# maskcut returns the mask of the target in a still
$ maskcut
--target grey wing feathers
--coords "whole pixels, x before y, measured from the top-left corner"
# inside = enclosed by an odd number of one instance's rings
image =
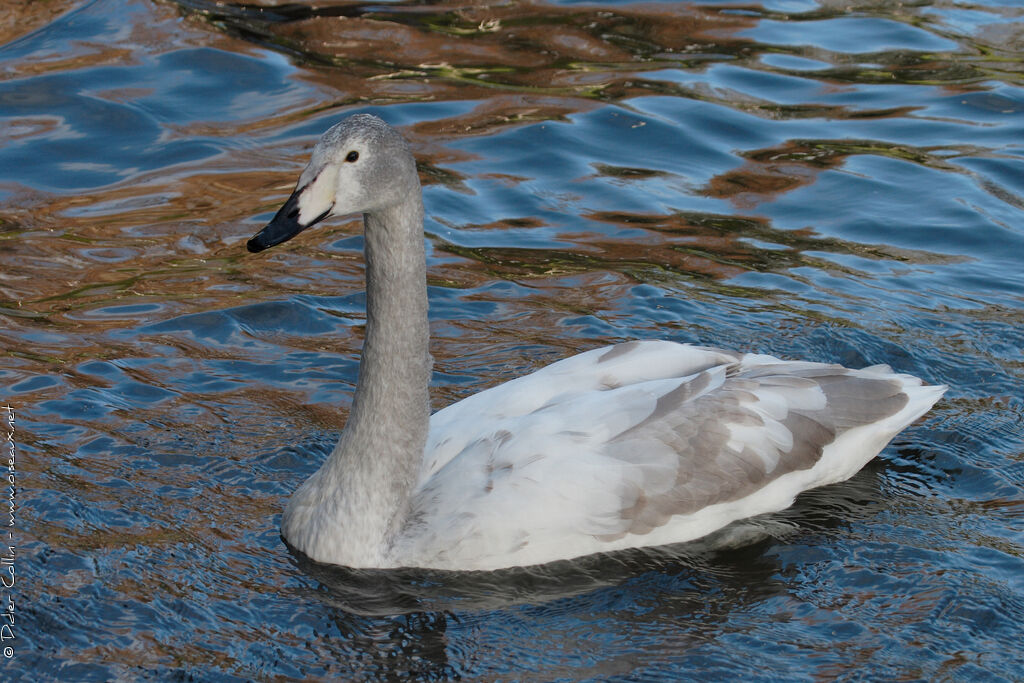
[[[693,513],[708,506],[744,498],[782,475],[814,467],[826,446],[847,429],[879,421],[900,411],[909,400],[897,378],[859,372],[832,365],[773,363],[748,367],[733,364],[719,387],[703,392],[714,379],[712,371],[704,372],[661,396],[649,417],[608,441],[607,452],[614,457],[637,465],[638,476],[628,483],[622,494],[621,520],[616,533],[602,535],[602,540],[615,540],[627,534],[643,534],[668,522],[673,516]]]

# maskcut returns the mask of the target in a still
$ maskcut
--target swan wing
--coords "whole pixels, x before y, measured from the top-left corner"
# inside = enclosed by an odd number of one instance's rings
[[[784,361],[768,356],[744,355],[665,342],[635,342],[584,353],[462,401],[434,415],[421,483],[414,494],[408,531],[394,547],[402,564],[463,569],[482,569],[547,562],[601,551],[692,540],[743,517],[787,507],[801,490],[852,476],[901,429],[931,406],[945,387],[921,387],[918,379],[893,373],[883,366],[856,371],[834,365]]]
[[[597,395],[604,391],[655,380],[686,378],[709,368],[737,363],[740,356],[722,350],[663,341],[631,341],[611,346],[594,349],[556,362],[534,372],[470,396],[437,412],[432,416],[420,477],[421,481],[427,480],[487,431],[506,421],[512,422],[543,409],[548,410],[582,396]],[[643,407],[637,406],[637,419],[642,419]]]

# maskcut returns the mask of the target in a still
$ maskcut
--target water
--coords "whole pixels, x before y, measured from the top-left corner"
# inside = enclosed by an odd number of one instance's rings
[[[420,4],[229,5],[197,0],[8,2],[0,12],[0,400],[13,408],[16,461],[14,590],[4,675],[11,680],[260,680],[276,678],[534,680],[1019,680],[1024,667],[1024,564],[1022,560],[1024,368],[1024,11],[1014,2],[823,3],[782,0],[756,4]],[[805,494],[793,508],[736,530],[751,541],[730,551],[697,545],[588,558],[542,568],[466,576],[423,571],[363,572],[314,566],[288,553],[277,532],[287,494],[326,457],[351,399],[364,320],[360,226],[338,220],[263,256],[247,255],[243,244],[283,202],[319,133],[352,111],[371,111],[402,127],[414,145],[425,184],[436,407],[583,349],[632,338],[665,338],[855,365],[882,363],[952,387],[946,398],[851,481]]]

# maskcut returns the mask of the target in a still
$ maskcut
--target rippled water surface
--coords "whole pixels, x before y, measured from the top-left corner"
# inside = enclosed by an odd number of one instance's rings
[[[0,632],[4,678],[28,680],[281,680],[286,678],[485,680],[1019,680],[1024,667],[1024,426],[1024,9],[1011,0],[893,2],[784,0],[744,3],[347,2],[238,4],[205,0],[12,0],[0,9],[0,399],[15,455],[16,488],[3,493],[4,558]],[[402,129],[414,146],[425,188],[436,407],[583,349],[632,338],[665,338],[858,366],[881,363],[952,387],[946,397],[851,481],[807,493],[789,510],[731,531],[751,541],[728,551],[699,544],[476,575],[416,571],[362,572],[312,565],[287,551],[277,532],[282,504],[299,481],[317,469],[343,425],[354,385],[365,316],[360,225],[338,220],[259,257],[244,253],[244,243],[281,205],[320,132],[355,110],[374,112]]]

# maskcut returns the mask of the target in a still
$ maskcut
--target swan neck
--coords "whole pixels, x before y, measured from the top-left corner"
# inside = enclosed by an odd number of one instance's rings
[[[385,551],[407,520],[412,491],[417,481],[429,425],[429,383],[431,370],[422,205],[417,191],[415,199],[390,209],[364,214],[365,238],[367,323],[357,385],[348,422],[328,466],[344,493],[341,500],[351,547],[362,555],[373,555]],[[353,564],[384,561],[379,557],[353,558]]]

